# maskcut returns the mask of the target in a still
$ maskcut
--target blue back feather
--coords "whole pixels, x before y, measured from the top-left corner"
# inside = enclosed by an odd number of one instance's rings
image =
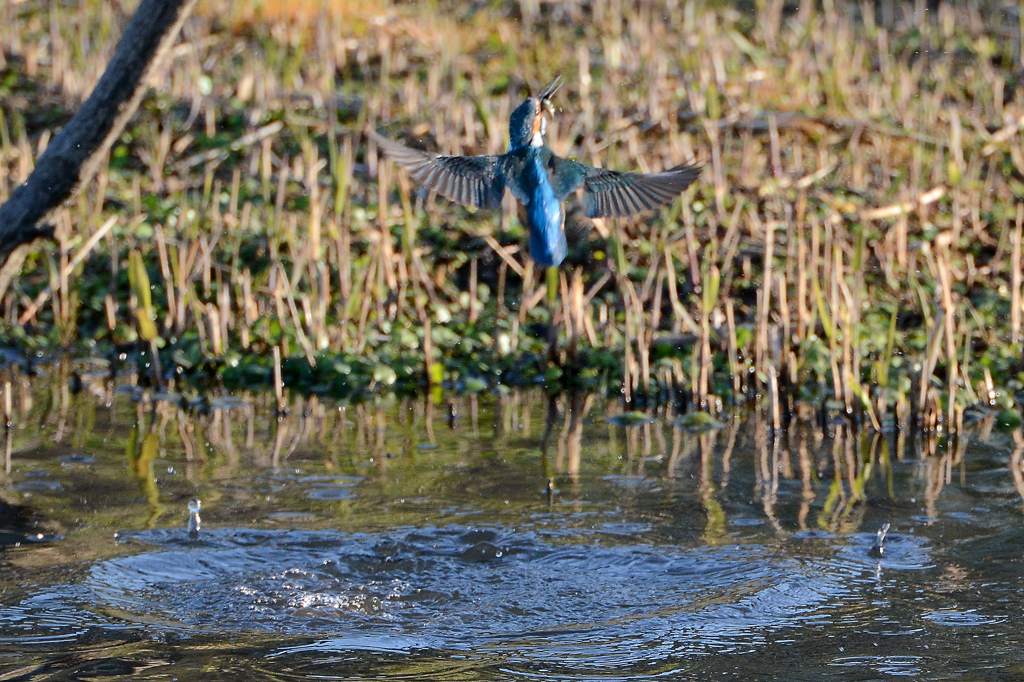
[[[525,171],[525,182],[530,189],[530,200],[526,208],[530,235],[529,240],[530,256],[541,267],[558,266],[567,256],[567,244],[563,226],[563,215],[561,205],[550,182],[539,153],[531,149]]]

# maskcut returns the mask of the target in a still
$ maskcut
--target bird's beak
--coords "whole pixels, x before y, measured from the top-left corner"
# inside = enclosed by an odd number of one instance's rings
[[[561,75],[557,75],[541,92],[538,97],[542,102],[546,102],[555,95],[555,93],[559,90],[563,83]]]

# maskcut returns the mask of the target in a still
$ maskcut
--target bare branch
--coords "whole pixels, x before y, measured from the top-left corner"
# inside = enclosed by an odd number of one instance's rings
[[[29,178],[17,188],[0,208],[0,265],[18,247],[40,238],[52,236],[52,227],[39,225],[47,215],[70,197],[77,186],[88,181],[137,108],[143,94],[145,81],[169,46],[173,43],[197,0],[141,0],[132,18],[126,27],[113,57],[88,99],[42,154]]]

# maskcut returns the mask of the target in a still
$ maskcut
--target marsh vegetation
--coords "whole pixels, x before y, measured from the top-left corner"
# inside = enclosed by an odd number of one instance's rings
[[[69,347],[152,368],[143,380],[187,393],[272,384],[275,356],[288,389],[357,400],[387,389],[414,391],[428,385],[471,390],[521,384],[620,391],[628,404],[666,402],[717,413],[723,406],[761,397],[777,427],[803,413],[841,414],[877,430],[888,424],[958,431],[970,410],[995,411],[1008,426],[1018,423],[1021,380],[1021,135],[1019,11],[1013,3],[752,3],[748,5],[627,3],[266,3],[249,7],[210,0],[201,4],[159,80],[95,181],[55,216],[56,242],[37,245],[0,283],[4,337],[27,354]],[[544,306],[545,285],[525,254],[524,231],[510,204],[500,216],[471,212],[415,191],[363,136],[370,126],[448,152],[497,152],[505,146],[505,119],[526,88],[558,72],[567,82],[549,135],[556,150],[610,167],[655,169],[693,158],[705,163],[704,179],[668,210],[631,221],[568,217],[572,254],[560,272],[557,303]],[[117,5],[21,2],[1,8],[0,195],[17,185],[102,69],[124,16]],[[549,353],[547,330],[553,325],[559,338]]]

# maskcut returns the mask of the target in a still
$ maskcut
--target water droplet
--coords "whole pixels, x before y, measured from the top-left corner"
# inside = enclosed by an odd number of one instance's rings
[[[189,514],[188,525],[188,533],[190,538],[194,539],[198,538],[201,525],[201,519],[199,513],[201,506],[201,500],[198,498],[191,498],[188,503],[188,510]]]
[[[876,534],[876,540],[869,552],[871,556],[880,558],[884,555],[885,549],[884,545],[890,526],[890,522],[885,522],[878,530]]]

